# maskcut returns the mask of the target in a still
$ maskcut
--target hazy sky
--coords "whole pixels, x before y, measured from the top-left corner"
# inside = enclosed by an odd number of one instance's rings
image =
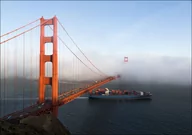
[[[102,1],[78,2],[61,2],[63,1],[55,2],[44,1],[42,2],[29,2],[31,1],[15,2],[10,1],[8,2],[3,1],[1,4],[1,35],[27,23],[43,16],[46,18],[50,18],[56,15],[61,22],[62,22],[69,33],[84,52],[99,68],[105,72],[112,74],[123,71],[124,74],[130,73],[137,78],[142,78],[151,80],[155,77],[163,79],[168,77],[172,77],[167,80],[174,79],[178,81],[189,82],[190,78],[191,58],[191,3],[186,1],[182,2],[181,1],[159,2],[156,1],[152,2],[140,1],[134,2],[126,1],[122,2],[112,1],[100,2]],[[129,63],[125,66],[123,63],[123,56],[129,56]]]

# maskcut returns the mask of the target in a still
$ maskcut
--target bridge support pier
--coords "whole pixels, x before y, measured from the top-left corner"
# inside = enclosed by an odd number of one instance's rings
[[[58,115],[58,106],[54,106],[52,109],[52,114],[57,117]]]
[[[40,64],[39,81],[39,103],[41,103],[45,102],[45,85],[51,85],[52,87],[52,103],[53,105],[57,105],[58,99],[58,54],[57,37],[57,20],[56,16],[51,19],[44,19],[43,16],[40,20],[41,25],[40,28]],[[47,62],[52,62],[52,77],[49,77],[45,76],[45,63]],[[47,25],[53,25],[53,36],[47,37],[45,37],[45,26]],[[46,55],[45,52],[45,44],[47,43],[52,43],[53,45],[53,51],[52,55]]]

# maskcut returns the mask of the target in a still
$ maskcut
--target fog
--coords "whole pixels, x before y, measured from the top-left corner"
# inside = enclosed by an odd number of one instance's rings
[[[134,54],[126,55],[129,57],[127,63],[123,62],[124,56],[112,55],[114,54],[102,55],[97,54],[91,57],[96,62],[98,66],[102,67],[103,71],[107,72],[107,73],[112,75],[119,74],[121,75],[121,80],[126,82],[127,81],[131,81],[153,83],[153,82],[164,83],[185,84],[191,84],[191,58],[181,57],[164,56],[152,54]],[[101,59],[106,62],[100,62]]]
[[[162,83],[191,84],[191,58],[182,57],[164,56],[153,54],[136,54],[122,55],[110,53],[100,53],[95,51],[85,52],[85,53],[90,60],[102,71],[108,75],[114,75],[121,74],[121,80],[127,82],[127,81],[146,82],[151,83],[155,82]],[[60,80],[75,80],[78,78],[79,81],[92,80],[96,80],[103,78],[101,76],[97,75],[91,71],[75,58],[75,62],[76,66],[72,65],[74,57],[68,57],[64,56],[62,61],[60,59],[59,68],[59,76]],[[25,78],[32,78],[37,80],[39,75],[39,68],[38,70],[39,64],[38,57],[34,58],[33,64],[31,66],[26,57],[25,68]],[[9,59],[6,59],[7,64],[8,65],[4,66],[4,59],[1,60],[1,78],[3,78],[5,74],[4,72],[6,69],[6,77],[11,77],[15,75],[15,70],[12,70],[16,67],[12,64],[15,64],[11,56]],[[23,73],[23,68],[22,59],[19,59],[17,66],[17,75],[22,77]],[[96,72],[97,72],[86,59],[81,56],[80,53],[75,52],[80,58],[83,61]],[[128,56],[129,61],[126,64],[123,60],[124,56]],[[47,69],[49,69],[49,76],[51,76],[51,66]]]

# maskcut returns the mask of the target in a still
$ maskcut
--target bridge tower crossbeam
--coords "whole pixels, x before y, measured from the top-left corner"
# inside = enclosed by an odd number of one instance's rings
[[[41,25],[40,26],[40,63],[39,82],[39,97],[38,102],[41,103],[45,102],[45,85],[51,85],[52,87],[52,103],[53,105],[57,105],[58,99],[58,54],[57,35],[57,19],[55,15],[52,19],[44,19],[43,16],[40,20]],[[52,62],[52,77],[49,77],[45,76],[45,63],[47,62]],[[45,26],[47,25],[53,25],[53,36],[47,37],[45,35]],[[51,55],[46,55],[45,52],[45,44],[47,43],[52,43],[53,47],[53,51]]]

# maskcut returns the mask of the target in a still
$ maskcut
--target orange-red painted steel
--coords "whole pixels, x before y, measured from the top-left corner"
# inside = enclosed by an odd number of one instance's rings
[[[45,102],[44,104],[45,104],[42,108],[38,108],[39,105],[41,106],[41,104],[37,104],[31,106],[26,108],[23,110],[18,111],[7,115],[0,119],[6,119],[10,117],[11,116],[15,118],[18,117],[23,118],[28,116],[29,115],[38,115],[52,111],[52,112],[56,117],[58,114],[58,107],[62,105],[66,104],[78,97],[94,89],[111,81],[116,79],[116,77],[109,77],[105,79],[100,81],[97,83],[91,84],[87,87],[82,89],[77,89],[73,90],[63,93],[59,96],[59,99],[56,105],[50,104]],[[19,116],[23,115],[22,116],[22,117]]]
[[[52,104],[56,105],[56,104],[58,100],[58,54],[57,37],[57,20],[56,16],[51,19],[45,20],[43,17],[39,20],[41,21],[40,32],[40,64],[39,81],[39,103],[43,103],[45,100],[45,85],[51,85],[52,87]],[[45,63],[47,62],[52,62],[52,77],[46,77],[45,74]],[[49,43],[53,43],[53,54],[51,55],[45,55],[45,43]],[[45,26],[47,25],[53,25],[53,36],[51,37],[45,37]],[[46,23],[42,23],[46,21]]]
[[[88,87],[80,90],[78,91],[77,89],[76,93],[73,93],[71,94],[67,97],[62,97],[64,98],[61,97],[58,101],[58,106],[60,106],[69,102],[82,95],[92,90],[105,84],[117,78],[115,77],[109,77],[103,80],[98,83],[95,83]]]
[[[5,116],[1,119],[6,119],[10,117],[15,117],[13,118],[20,117],[26,117],[29,115],[38,115],[45,112],[52,111],[54,115],[58,116],[58,107],[69,102],[82,95],[94,89],[111,81],[116,79],[116,77],[109,77],[102,80],[89,85],[84,88],[78,88],[67,92],[61,93],[63,94],[58,95],[58,58],[57,33],[57,20],[56,16],[51,19],[47,19],[47,20],[42,17],[40,20],[40,59],[39,86],[39,96],[38,103],[29,107],[26,108],[20,111],[17,111],[8,115]],[[45,102],[45,85],[51,85],[52,87],[52,104]],[[52,62],[52,77],[46,77],[45,74],[45,63],[47,62]],[[45,43],[53,43],[53,54],[51,55],[45,55]],[[51,37],[45,37],[45,26],[47,25],[53,25],[53,36]]]

